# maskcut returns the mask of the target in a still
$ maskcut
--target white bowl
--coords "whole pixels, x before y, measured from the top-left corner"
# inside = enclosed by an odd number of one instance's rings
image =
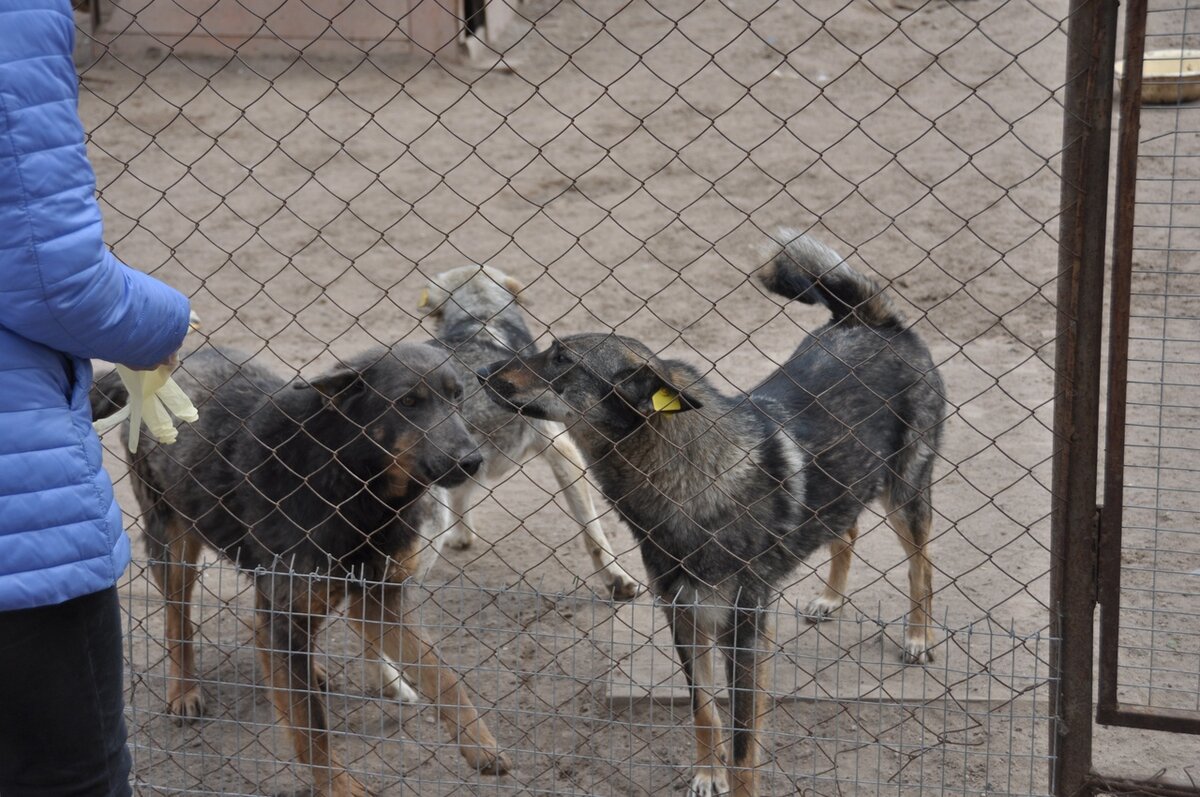
[[[1142,103],[1161,104],[1175,104],[1200,99],[1200,50],[1190,49],[1159,49],[1145,52],[1143,62]],[[1115,69],[1117,79],[1122,80],[1125,75],[1125,61],[1118,61]]]

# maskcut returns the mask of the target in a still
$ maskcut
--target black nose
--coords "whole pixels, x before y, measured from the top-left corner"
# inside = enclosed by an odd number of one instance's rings
[[[481,367],[474,372],[481,383],[486,383],[490,376],[499,369],[501,363],[497,362]]]
[[[469,476],[473,476],[481,467],[483,460],[482,456],[478,451],[474,451],[459,460],[458,467]]]

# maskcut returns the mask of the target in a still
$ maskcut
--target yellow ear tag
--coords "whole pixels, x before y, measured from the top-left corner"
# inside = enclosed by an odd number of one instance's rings
[[[417,306],[418,309],[423,309],[429,305],[429,292],[427,289],[423,289],[419,295]]]
[[[652,403],[655,411],[662,413],[678,412],[683,410],[679,395],[665,388],[661,388],[652,395]]]

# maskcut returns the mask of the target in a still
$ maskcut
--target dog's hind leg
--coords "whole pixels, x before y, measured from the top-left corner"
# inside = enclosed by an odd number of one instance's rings
[[[423,636],[413,602],[405,599],[406,587],[399,583],[371,586],[353,597],[346,614],[366,643],[385,656],[402,662],[409,672],[416,671],[421,690],[435,705],[450,736],[459,744],[460,752],[470,765],[483,774],[502,775],[511,769],[511,761],[499,749],[495,739],[471,702],[457,674],[442,661],[434,645]]]
[[[550,466],[561,489],[564,493],[571,514],[584,530],[584,544],[592,560],[594,571],[598,572],[613,598],[624,600],[633,599],[639,592],[638,585],[619,564],[598,518],[585,475],[585,463],[579,450],[560,425],[548,425],[544,432],[552,436],[551,444],[540,452]]]
[[[917,501],[892,514],[890,521],[902,544],[908,559],[908,574],[910,605],[905,632],[904,659],[906,663],[925,664],[933,660],[932,646],[935,642],[932,611],[932,574],[933,568],[929,555],[930,514],[927,501]],[[919,503],[924,509],[914,507]],[[916,511],[908,511],[911,506]]]
[[[733,625],[720,641],[726,657],[731,706],[730,711],[733,719],[731,776],[734,797],[754,797],[758,792],[758,769],[760,761],[760,744],[758,740],[758,726],[765,713],[765,698],[768,685],[767,646],[772,638],[771,621],[767,612],[761,609],[737,608]]]
[[[721,727],[721,721],[713,691],[714,682],[713,669],[713,639],[698,627],[692,610],[686,607],[676,607],[668,610],[675,646],[688,683],[696,746],[696,761],[688,791],[688,797],[715,797],[729,792]]]
[[[853,548],[859,532],[856,524],[830,542],[831,559],[829,573],[822,594],[811,601],[803,611],[808,622],[817,623],[831,619],[832,614],[844,604],[846,599],[846,584],[853,557]]]
[[[927,437],[910,430],[907,434],[909,441],[893,461],[882,497],[889,521],[901,542],[907,557],[910,605],[905,632],[904,659],[906,663],[925,664],[933,660],[932,648],[936,641],[933,626],[932,564],[929,552],[932,523],[932,479],[937,439],[936,429]]]
[[[916,485],[896,479],[885,497],[889,521],[901,542],[907,557],[910,605],[905,632],[904,659],[906,663],[925,664],[933,660],[932,647],[936,642],[933,628],[932,589],[932,565],[929,552],[932,517],[930,474],[932,465],[927,461],[915,481]]]
[[[259,657],[269,686],[272,701],[291,738],[297,760],[311,768],[316,793],[328,797],[366,797],[367,789],[344,769],[332,748],[325,705],[315,688],[311,644],[325,616],[340,603],[344,593],[344,585],[336,581],[308,575],[263,575],[258,579],[255,634]]]
[[[167,512],[161,505],[146,514],[146,537],[151,561],[149,569],[165,601],[165,636],[169,659],[167,702],[168,712],[184,720],[202,716],[204,709],[203,695],[195,674],[195,625],[191,618],[191,601],[198,576],[197,565],[202,547],[199,538],[183,529],[182,522],[173,514],[164,519]]]

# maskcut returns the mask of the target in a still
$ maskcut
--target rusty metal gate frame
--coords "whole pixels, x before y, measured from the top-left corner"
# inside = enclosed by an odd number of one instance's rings
[[[1051,670],[1055,716],[1050,736],[1052,789],[1057,796],[1126,793],[1179,797],[1200,795],[1198,787],[1099,774],[1093,769],[1093,723],[1192,733],[1200,732],[1200,718],[1188,712],[1156,710],[1119,704],[1116,692],[1117,645],[1126,386],[1135,190],[1147,0],[1130,0],[1126,9],[1125,72],[1122,84],[1113,254],[1104,507],[1097,502],[1096,477],[1099,455],[1100,385],[1109,162],[1118,4],[1113,0],[1072,0],[1069,17],[1060,228],[1051,529]],[[1097,605],[1100,609],[1099,701],[1093,714],[1094,619]]]
[[[1069,11],[1061,185],[1055,362],[1055,393],[1051,489],[1050,668],[1054,720],[1050,732],[1050,781],[1055,795],[1092,795],[1093,614],[1096,596],[1096,466],[1098,461],[1099,401],[1106,219],[1114,57],[1117,25],[1116,3],[1109,0],[1071,0]]]
[[[1145,0],[1134,0],[1127,9],[1125,57],[1129,70],[1121,96],[1121,126],[1118,142],[1117,206],[1115,215],[1108,387],[1109,403],[1106,431],[1108,444],[1105,458],[1104,505],[1101,509],[1098,556],[1100,623],[1100,660],[1097,720],[1103,724],[1200,734],[1200,713],[1120,704],[1117,695],[1117,678],[1119,631],[1119,606],[1125,441],[1126,402],[1135,193],[1141,103],[1139,103],[1147,10]]]
[[[1141,83],[1146,29],[1147,0],[1135,0],[1127,7],[1125,56],[1128,72],[1121,93],[1121,119],[1118,143],[1116,206],[1114,220],[1108,387],[1107,447],[1104,465],[1104,503],[1100,513],[1098,557],[1100,624],[1099,697],[1096,720],[1102,724],[1200,735],[1200,712],[1122,704],[1117,697],[1122,532],[1123,528],[1127,378],[1131,306],[1131,281],[1141,103]]]

